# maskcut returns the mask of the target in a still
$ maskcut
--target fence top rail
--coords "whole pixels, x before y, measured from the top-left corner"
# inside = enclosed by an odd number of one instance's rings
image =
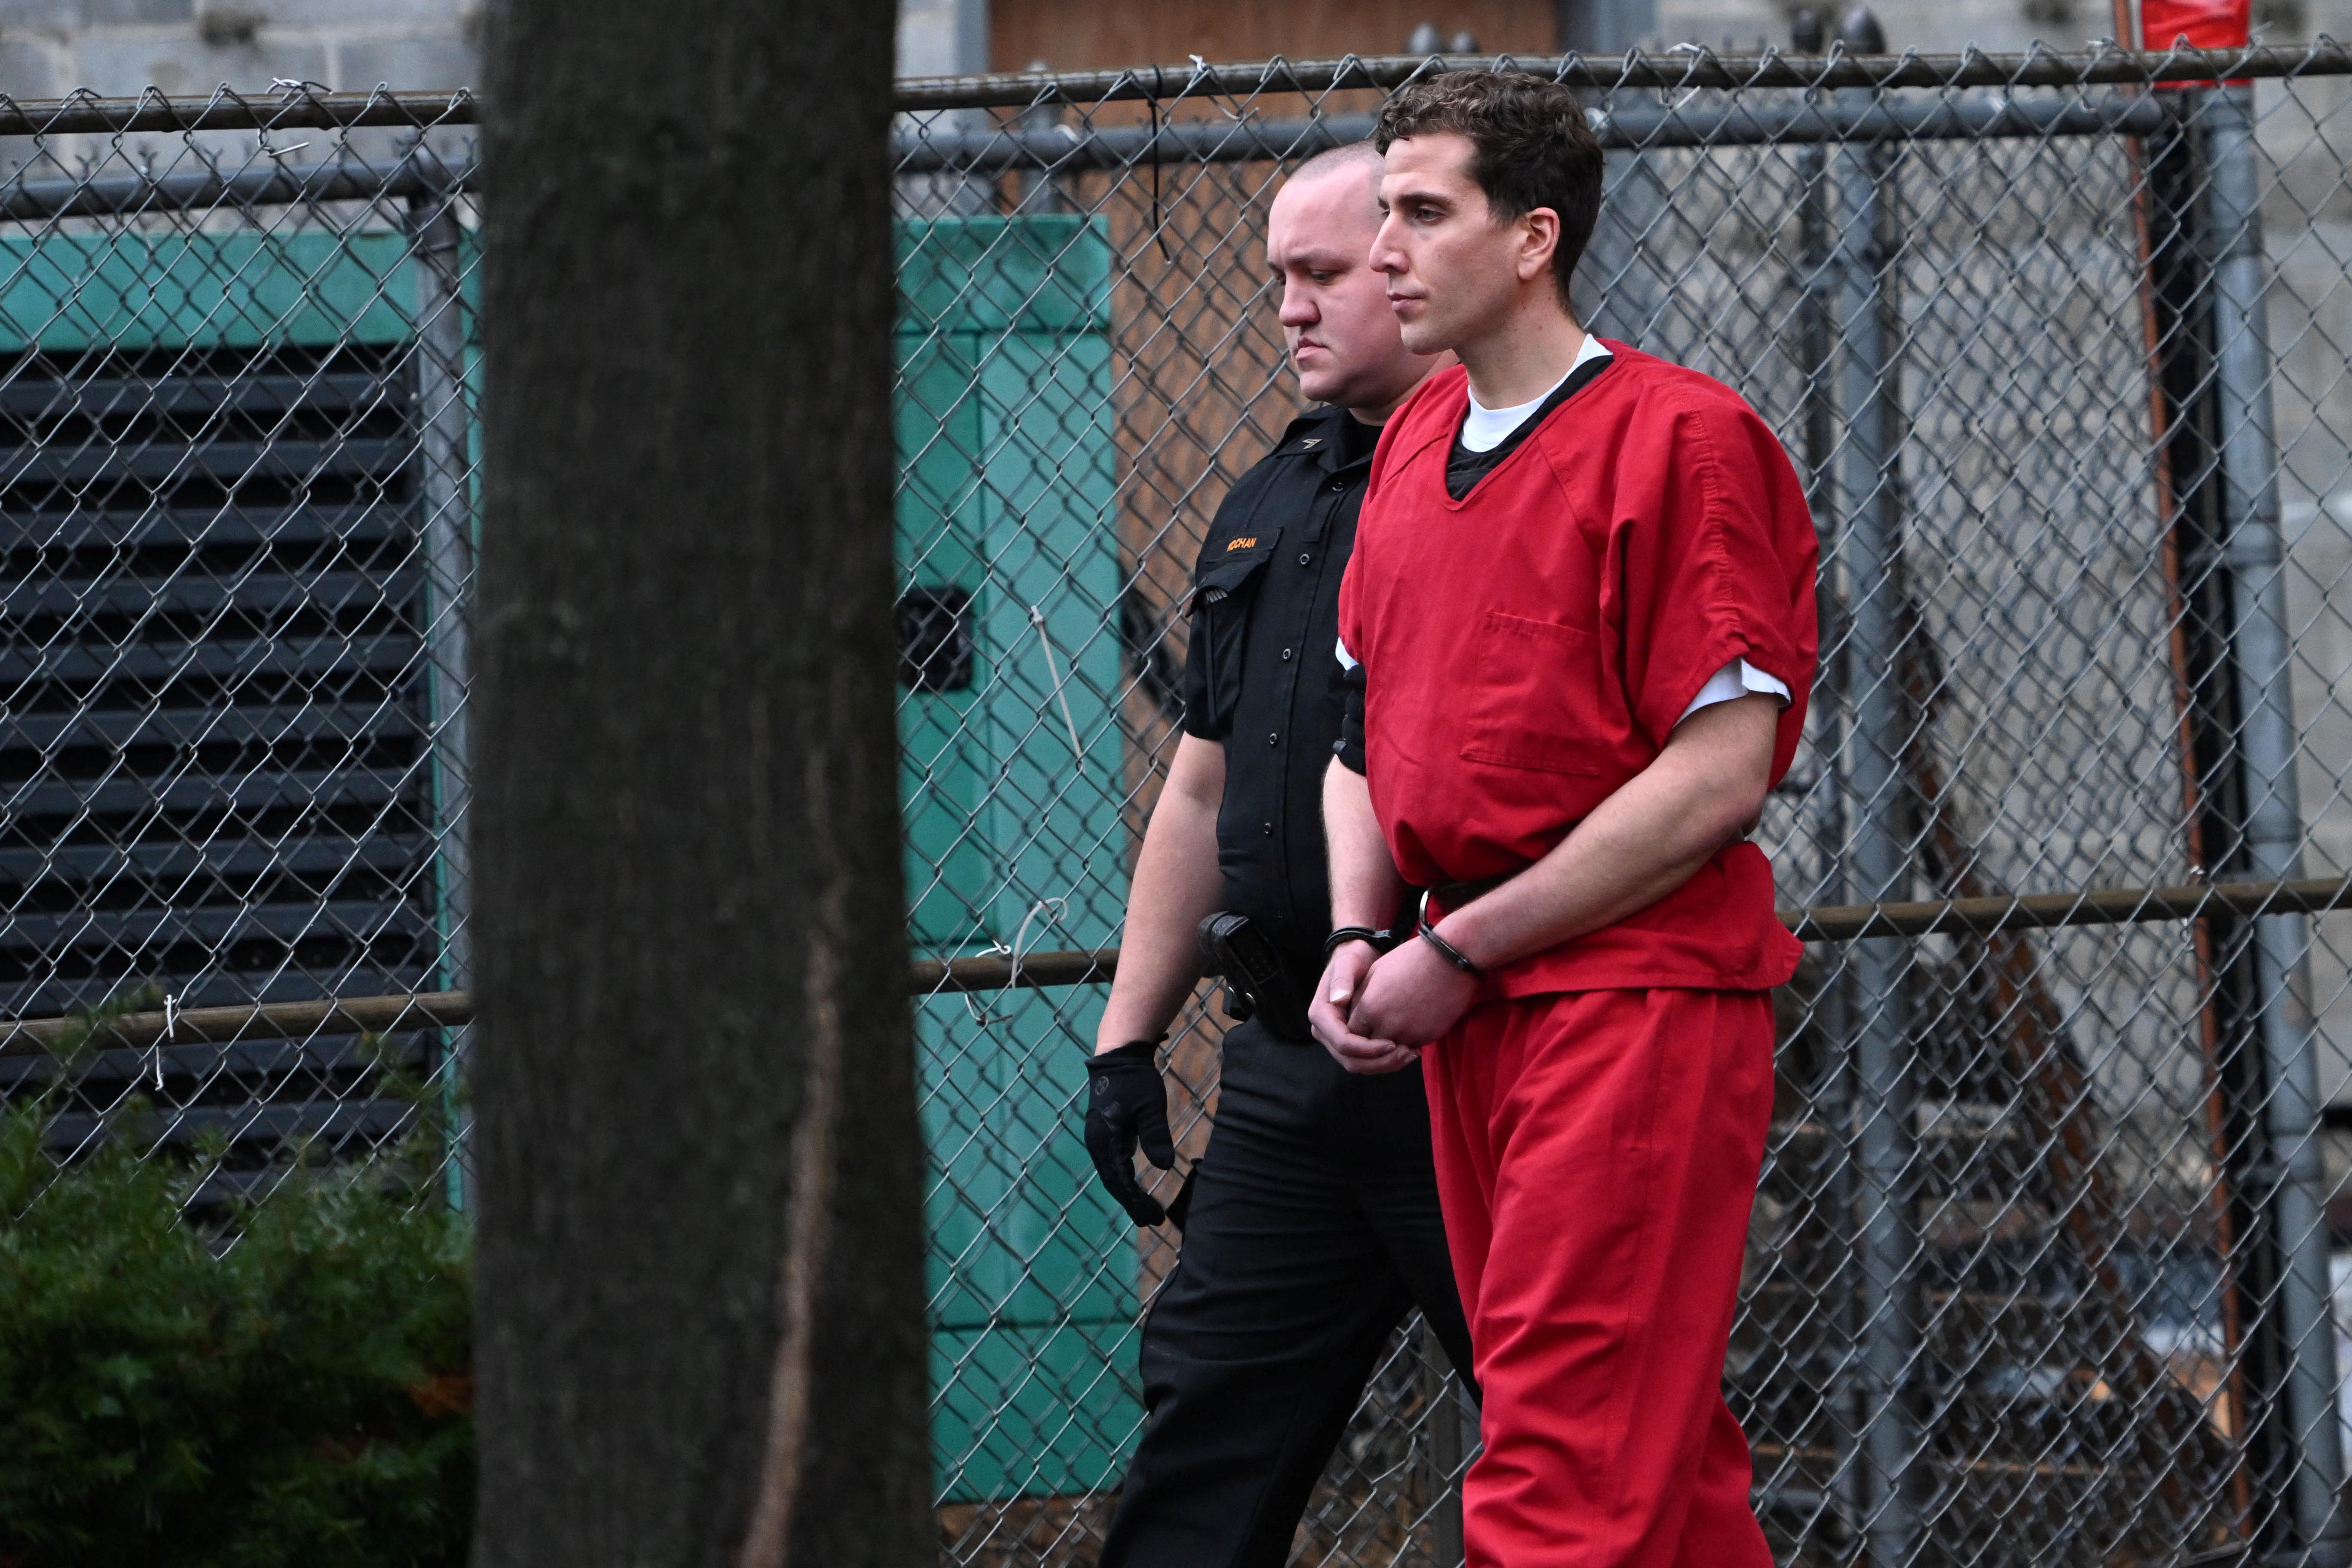
[[[468,89],[425,91],[330,92],[304,83],[282,83],[265,94],[240,94],[224,84],[201,101],[184,97],[176,100],[152,87],[134,98],[107,98],[84,90],[56,100],[19,100],[0,93],[0,136],[105,134],[213,131],[325,130],[376,126],[426,128],[477,124],[480,100]]]
[[[1586,111],[1592,129],[1603,148],[1634,150],[1807,144],[1831,142],[1978,141],[2001,138],[2151,134],[2182,116],[2162,96],[2117,89],[2028,100],[1996,93],[1847,103],[1784,97],[1768,100],[1710,101],[1686,106],[1638,102]],[[925,127],[894,136],[895,168],[898,174],[991,174],[1008,169],[1065,174],[1158,163],[1248,163],[1293,159],[1372,136],[1375,120],[1370,114],[1342,113],[1279,119],[1265,116],[1116,126],[1030,128],[999,126],[970,131]]]
[[[1108,70],[900,79],[894,106],[906,112],[1067,103],[1396,88],[1424,74],[1476,63],[1525,69],[1583,88],[1630,89],[2037,87],[2052,88],[2352,75],[2352,48],[2324,36],[2306,47],[2140,52],[2105,42],[2077,52],[2034,49],[2017,54],[1857,56],[1834,48],[1826,56],[1720,54],[1700,46],[1616,56],[1389,56],[1214,64],[1203,61]],[[0,96],[0,136],[23,136],[476,125],[483,100],[472,90],[335,92],[289,81],[260,94],[239,93],[224,84],[202,100],[172,97],[152,87],[134,97],[107,98],[84,90],[49,100]]]
[[[895,105],[903,111],[1211,97],[1244,98],[1269,92],[1318,92],[1345,89],[1392,89],[1423,75],[1466,66],[1507,66],[1591,89],[1765,89],[2048,87],[2209,82],[2212,80],[2352,74],[2352,49],[2324,36],[2307,47],[2132,52],[2107,41],[2073,53],[2036,47],[2023,54],[1989,54],[1971,49],[1957,55],[1856,56],[1836,48],[1825,56],[1790,55],[1770,47],[1757,55],[1726,55],[1697,46],[1619,56],[1393,56],[1214,64],[1195,58],[1188,64],[1077,72],[1030,72],[900,79]]]

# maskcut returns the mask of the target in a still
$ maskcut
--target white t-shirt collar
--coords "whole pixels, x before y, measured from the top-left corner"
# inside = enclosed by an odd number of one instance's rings
[[[1591,362],[1612,357],[1612,352],[1596,335],[1588,332],[1575,360],[1562,376],[1533,399],[1517,405],[1495,409],[1484,408],[1472,395],[1460,434],[1461,444],[1469,451],[1484,453],[1500,445],[1549,399],[1577,371]]]

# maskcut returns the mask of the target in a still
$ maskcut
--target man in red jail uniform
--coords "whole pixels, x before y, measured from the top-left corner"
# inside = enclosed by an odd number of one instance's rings
[[[1441,1203],[1483,1390],[1483,1451],[1465,1482],[1465,1538],[1472,1568],[1766,1568],[1771,1559],[1749,1502],[1750,1455],[1719,1389],[1772,1094],[1772,988],[1791,975],[1801,949],[1775,919],[1771,866],[1747,836],[1796,749],[1816,657],[1814,533],[1796,476],[1770,431],[1740,397],[1714,380],[1584,333],[1570,309],[1569,280],[1599,211],[1602,155],[1570,90],[1526,74],[1448,73],[1400,92],[1380,117],[1384,218],[1371,251],[1410,349],[1458,354],[1393,416],[1380,443],[1339,606],[1340,662],[1356,689],[1326,787],[1335,944],[1313,1008],[1317,1036],[1351,1070],[1380,1073],[1420,1061],[1427,1086]],[[1392,925],[1403,939],[1385,952],[1367,936]]]

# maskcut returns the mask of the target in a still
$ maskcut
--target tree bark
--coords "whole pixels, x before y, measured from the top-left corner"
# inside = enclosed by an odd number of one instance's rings
[[[929,1560],[919,1142],[914,1108],[892,711],[890,322],[894,297],[887,154],[892,12],[857,0],[508,0],[493,13],[486,135],[485,432],[476,780],[480,1504],[477,1565],[910,1565]]]

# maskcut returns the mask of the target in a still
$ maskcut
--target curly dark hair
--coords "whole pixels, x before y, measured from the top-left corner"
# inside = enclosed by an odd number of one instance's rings
[[[1474,145],[1470,174],[1485,194],[1496,222],[1507,224],[1536,209],[1550,209],[1559,220],[1559,235],[1552,263],[1560,300],[1570,305],[1571,276],[1591,237],[1597,220],[1602,181],[1602,153],[1574,92],[1559,83],[1523,72],[1465,69],[1447,72],[1410,84],[1388,100],[1380,113],[1372,142],[1383,154],[1395,141],[1443,132],[1462,134]]]

